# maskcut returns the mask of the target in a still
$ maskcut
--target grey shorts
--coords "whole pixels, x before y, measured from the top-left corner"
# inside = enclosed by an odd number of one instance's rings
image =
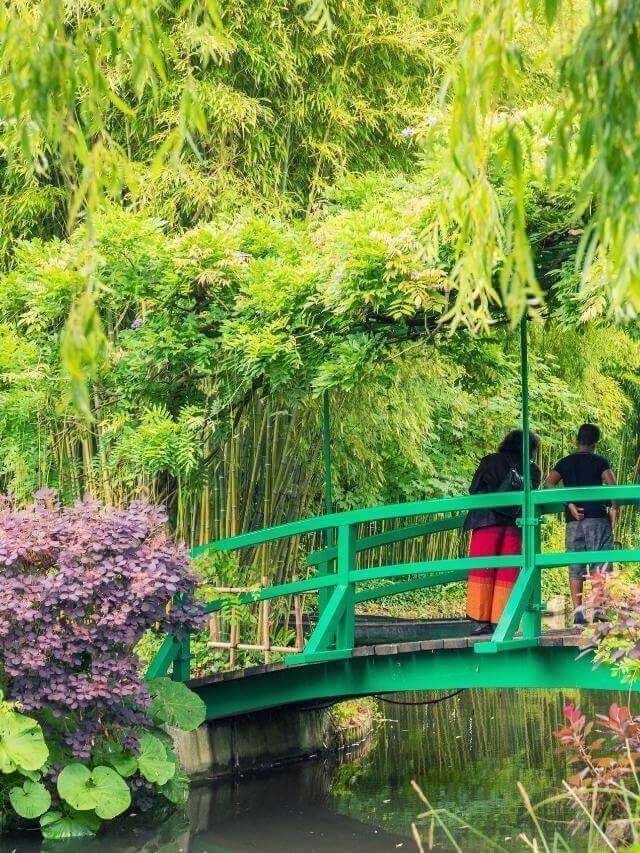
[[[614,543],[610,519],[606,518],[585,518],[580,521],[566,522],[566,551],[583,551],[614,550]],[[572,564],[568,566],[570,579],[584,580],[587,573],[587,564]],[[608,571],[612,569],[612,563],[594,563],[589,565],[592,573],[596,570]]]

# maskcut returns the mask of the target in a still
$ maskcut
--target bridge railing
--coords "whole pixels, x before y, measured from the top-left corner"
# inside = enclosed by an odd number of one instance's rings
[[[449,557],[360,568],[356,567],[357,554],[364,551],[461,527],[467,512],[472,509],[524,508],[523,492],[507,492],[412,502],[350,511],[301,520],[216,541],[194,549],[192,557],[211,551],[229,551],[254,547],[288,537],[328,532],[328,546],[308,556],[306,563],[317,572],[306,578],[245,593],[238,596],[239,605],[318,592],[318,620],[303,650],[284,658],[289,665],[350,657],[353,651],[355,636],[355,610],[358,603],[429,586],[444,584],[464,579],[470,570],[518,567],[520,572],[491,641],[475,646],[477,653],[494,653],[520,647],[537,645],[541,632],[541,570],[571,564],[640,562],[640,548],[585,552],[542,553],[540,527],[545,515],[561,512],[567,502],[616,501],[621,505],[640,505],[640,484],[626,486],[609,486],[568,489],[539,490],[532,494],[532,517],[519,523],[532,529],[533,547],[518,555],[486,557]],[[149,667],[149,677],[165,674],[171,667],[173,678],[187,680],[190,672],[189,636],[181,639],[168,636]],[[391,520],[398,521],[423,516],[435,516],[429,520],[367,536],[357,536],[362,525]],[[207,612],[216,613],[226,604],[224,598],[206,603]],[[372,581],[385,582],[373,589],[369,588]]]

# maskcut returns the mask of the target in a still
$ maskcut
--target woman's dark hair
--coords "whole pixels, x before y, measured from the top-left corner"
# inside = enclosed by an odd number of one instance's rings
[[[498,448],[498,452],[504,452],[522,454],[523,442],[523,430],[513,430],[507,434]],[[531,431],[529,433],[529,442],[530,456],[533,457],[538,448],[540,441],[539,435]]]

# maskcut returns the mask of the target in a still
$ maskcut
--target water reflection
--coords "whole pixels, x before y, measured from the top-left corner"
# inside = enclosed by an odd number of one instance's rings
[[[581,694],[576,691],[469,691],[438,705],[409,707],[382,705],[388,721],[376,747],[360,764],[359,773],[349,791],[338,791],[332,799],[332,807],[353,817],[374,820],[390,832],[405,832],[421,809],[409,784],[412,778],[419,783],[433,806],[445,809],[491,838],[502,843],[515,838],[523,828],[529,830],[530,825],[516,783],[523,782],[534,804],[555,792],[566,774],[565,758],[557,755],[551,732],[562,725],[562,706],[570,701],[581,701],[587,715],[606,708],[611,701],[622,701],[622,696],[601,693]],[[559,806],[544,813],[555,820],[567,819],[566,811]],[[459,839],[471,850],[471,839],[462,832]],[[479,843],[474,840],[473,849],[480,849]]]
[[[555,755],[551,732],[561,725],[563,704],[579,700],[588,716],[608,708],[611,701],[628,702],[628,696],[572,691],[469,691],[436,705],[399,706],[380,704],[386,720],[374,738],[363,748],[341,758],[323,759],[280,768],[258,776],[195,785],[187,808],[156,827],[134,819],[117,833],[48,849],[73,853],[155,851],[166,853],[210,853],[254,851],[285,851],[365,853],[416,848],[410,838],[410,823],[421,809],[409,781],[416,779],[434,806],[447,809],[494,840],[511,846],[520,831],[530,827],[515,783],[523,781],[534,803],[557,789],[566,772],[564,758]],[[29,853],[41,849],[34,836],[6,839],[1,850]],[[462,849],[482,850],[483,844],[460,833]],[[558,807],[546,816],[559,820],[567,816]],[[403,699],[414,702],[419,696],[405,695]],[[451,848],[442,841],[438,850]]]

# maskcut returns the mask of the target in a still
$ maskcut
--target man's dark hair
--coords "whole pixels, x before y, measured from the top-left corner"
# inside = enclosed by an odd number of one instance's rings
[[[577,435],[577,443],[584,446],[594,446],[600,439],[600,431],[597,426],[589,423],[584,423],[579,429]]]
[[[513,430],[506,435],[498,448],[498,452],[504,452],[522,454],[523,438],[523,434],[522,430]],[[538,448],[540,440],[538,435],[530,430],[529,437],[530,456],[533,456]]]

